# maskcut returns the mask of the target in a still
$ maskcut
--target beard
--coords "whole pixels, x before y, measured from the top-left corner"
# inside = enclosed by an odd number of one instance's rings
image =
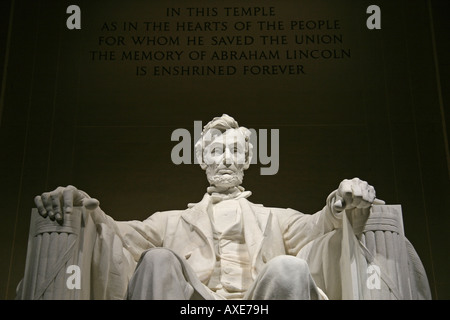
[[[238,170],[237,172],[228,174],[217,174],[214,172],[210,172],[214,170],[207,170],[210,168],[207,168],[206,172],[208,181],[212,187],[213,186],[224,188],[229,188],[236,187],[242,184],[244,174],[242,170]]]

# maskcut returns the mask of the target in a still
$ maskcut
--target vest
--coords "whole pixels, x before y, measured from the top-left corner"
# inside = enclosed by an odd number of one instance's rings
[[[225,299],[242,299],[252,282],[250,256],[245,241],[242,214],[237,200],[224,200],[212,206],[211,220],[214,238],[216,261],[214,271],[207,286],[214,292]]]

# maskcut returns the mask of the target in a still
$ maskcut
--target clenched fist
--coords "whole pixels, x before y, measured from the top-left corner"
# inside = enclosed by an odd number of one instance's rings
[[[376,193],[374,187],[370,185],[365,181],[358,178],[355,178],[350,180],[346,179],[341,182],[337,191],[336,192],[336,198],[333,207],[336,212],[342,211],[346,209],[361,208],[368,208],[374,204],[384,204],[384,201],[376,199]]]

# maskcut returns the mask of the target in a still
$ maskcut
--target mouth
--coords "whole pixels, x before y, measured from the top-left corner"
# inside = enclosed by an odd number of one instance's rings
[[[224,175],[227,174],[234,174],[235,172],[233,170],[229,169],[221,169],[216,173]]]

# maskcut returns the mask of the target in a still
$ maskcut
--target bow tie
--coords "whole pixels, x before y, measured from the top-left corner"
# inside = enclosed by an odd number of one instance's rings
[[[218,188],[215,187],[215,186],[211,186],[207,188],[208,195],[209,194],[210,194],[213,205],[214,204],[224,200],[234,199],[236,200],[249,197],[252,194],[251,191],[244,191],[245,189],[244,188],[240,186],[229,189],[228,190],[219,192]]]

